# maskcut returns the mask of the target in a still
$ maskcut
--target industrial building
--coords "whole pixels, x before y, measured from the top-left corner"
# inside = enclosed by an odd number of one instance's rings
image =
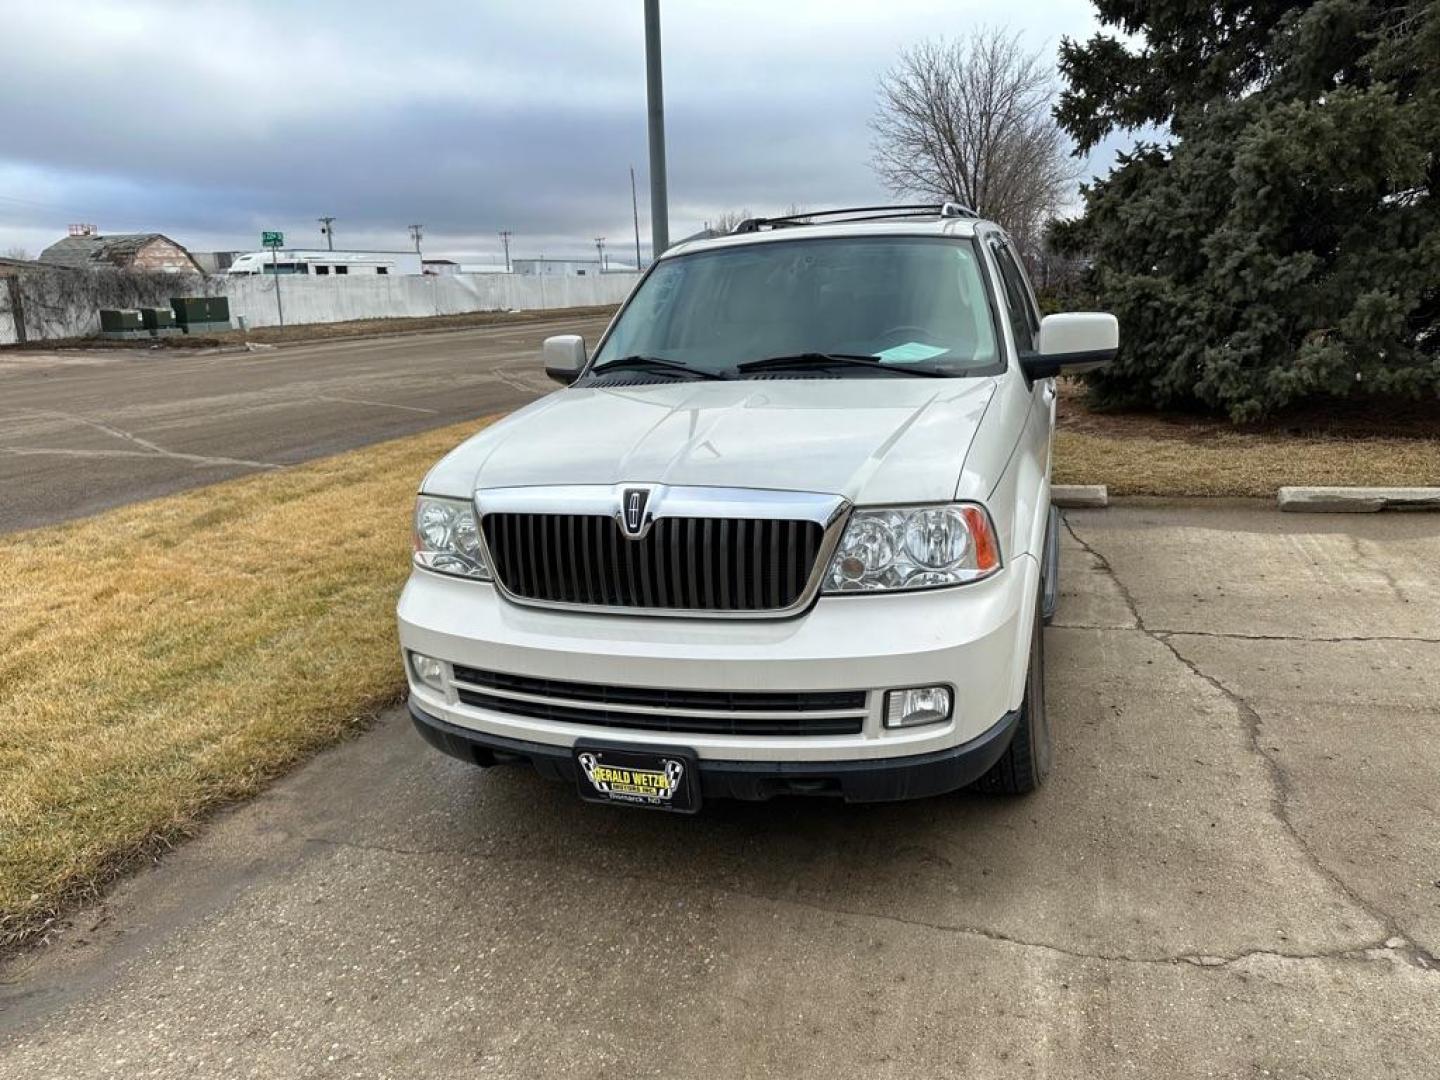
[[[606,257],[602,266],[600,259],[524,258],[512,259],[513,273],[527,276],[584,276],[615,272],[634,273],[634,267]]]
[[[236,258],[247,253],[243,251],[211,251],[207,252],[191,251],[191,255],[206,274],[224,274],[233,263]]]

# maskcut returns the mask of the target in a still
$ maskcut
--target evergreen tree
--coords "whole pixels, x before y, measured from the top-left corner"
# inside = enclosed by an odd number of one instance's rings
[[[1089,256],[1091,284],[1122,323],[1122,351],[1115,364],[1093,378],[1101,401],[1222,408],[1236,421],[1258,418],[1302,398],[1372,394],[1435,396],[1440,386],[1440,1],[1320,0],[1314,3],[1190,3],[1183,0],[1094,0],[1103,24],[1124,32],[1129,42],[1100,33],[1087,42],[1063,41],[1060,66],[1067,83],[1055,116],[1084,153],[1115,130],[1163,130],[1163,140],[1142,142],[1104,179],[1084,188],[1084,216],[1056,227],[1054,239],[1062,250]]]

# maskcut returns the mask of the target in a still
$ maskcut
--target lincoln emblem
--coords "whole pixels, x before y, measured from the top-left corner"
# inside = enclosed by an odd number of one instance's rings
[[[649,496],[649,490],[641,488],[639,489],[625,489],[623,496],[623,520],[624,530],[629,538],[637,538],[643,533],[644,515]]]

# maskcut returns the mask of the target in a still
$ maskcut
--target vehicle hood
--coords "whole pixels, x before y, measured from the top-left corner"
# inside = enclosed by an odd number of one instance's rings
[[[944,501],[954,497],[965,456],[996,387],[993,377],[954,379],[903,378],[881,379],[689,381],[614,388],[572,388],[550,395],[485,430],[449,454],[427,477],[424,487],[431,494],[469,497],[477,489],[540,485],[645,483],[806,491],[842,495],[855,503]]]

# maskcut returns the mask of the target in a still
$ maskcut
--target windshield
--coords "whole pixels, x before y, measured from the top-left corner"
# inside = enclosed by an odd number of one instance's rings
[[[741,364],[774,358],[824,354],[875,357],[878,366],[930,368],[958,377],[1000,370],[996,336],[976,248],[971,241],[946,238],[850,238],[785,240],[697,252],[660,261],[637,291],[595,359],[594,374],[607,363],[637,356],[669,361],[705,371],[733,373]],[[826,373],[864,377],[875,373],[858,364]]]

